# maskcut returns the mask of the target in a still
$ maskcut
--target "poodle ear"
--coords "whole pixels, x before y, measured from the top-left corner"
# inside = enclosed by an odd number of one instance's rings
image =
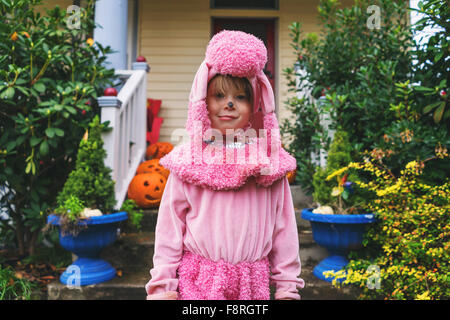
[[[205,60],[201,63],[201,64],[195,76],[192,87],[190,93],[189,99],[191,102],[195,102],[201,100],[206,99],[207,93],[208,78],[209,72],[209,68]]]
[[[261,92],[260,91],[261,97],[261,104],[262,110],[264,115],[271,113],[275,111],[275,102],[273,90],[271,85],[267,77],[262,70],[257,74],[257,77]]]

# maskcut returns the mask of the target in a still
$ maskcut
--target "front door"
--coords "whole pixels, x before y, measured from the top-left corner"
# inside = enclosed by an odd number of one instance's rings
[[[264,70],[271,84],[275,95],[275,54],[274,31],[274,19],[263,19],[219,18],[213,18],[213,35],[225,29],[228,30],[237,30],[252,34],[254,35],[263,41],[267,49],[268,60]]]

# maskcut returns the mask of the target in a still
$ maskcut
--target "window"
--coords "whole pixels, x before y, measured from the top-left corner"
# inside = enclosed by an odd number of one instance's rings
[[[210,8],[213,9],[264,9],[277,10],[279,9],[278,4],[279,0],[210,0]]]

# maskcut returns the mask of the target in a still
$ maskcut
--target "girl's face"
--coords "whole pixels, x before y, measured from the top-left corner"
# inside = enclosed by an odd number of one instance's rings
[[[232,86],[228,86],[228,90],[226,92],[222,92],[216,88],[216,79],[212,79],[208,86],[206,102],[210,120],[211,120],[211,127],[220,130],[224,136],[226,133],[226,129],[232,129],[236,130],[240,128],[244,128],[250,121],[252,113],[252,106],[249,98],[246,94],[244,90],[237,89]]]

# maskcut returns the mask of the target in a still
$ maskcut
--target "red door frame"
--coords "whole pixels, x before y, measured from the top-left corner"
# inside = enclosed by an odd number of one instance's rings
[[[224,29],[223,24],[235,24],[247,26],[257,25],[261,26],[262,25],[266,27],[266,32],[264,41],[267,49],[268,60],[266,66],[264,70],[271,84],[275,94],[275,80],[276,75],[275,68],[275,19],[254,19],[250,18],[246,19],[240,18],[212,18],[212,29],[213,33],[211,37],[215,34],[219,32]],[[248,32],[245,29],[241,31]],[[236,28],[237,31],[240,28]]]

